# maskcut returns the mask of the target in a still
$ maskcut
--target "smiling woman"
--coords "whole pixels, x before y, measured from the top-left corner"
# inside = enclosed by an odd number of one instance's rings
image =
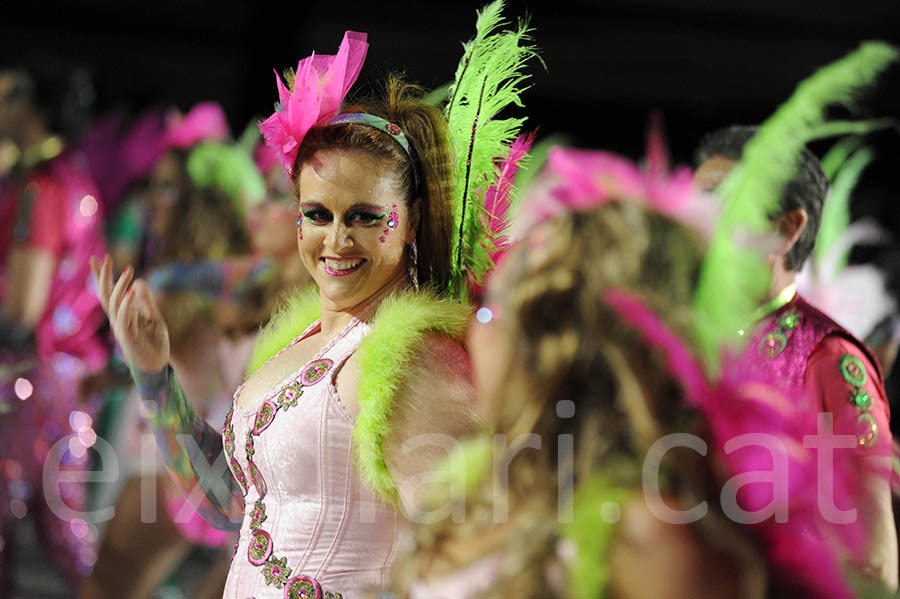
[[[441,110],[423,101],[424,91],[397,78],[389,79],[384,96],[338,110],[359,72],[366,52],[365,34],[347,32],[337,55],[305,58],[279,87],[279,110],[260,125],[264,138],[281,163],[298,199],[297,236],[299,256],[317,286],[295,294],[257,339],[246,381],[238,388],[221,437],[199,419],[168,366],[168,332],[142,280],[130,285],[130,269],[114,285],[109,260],[97,269],[101,300],[144,400],[152,404],[155,431],[167,464],[187,491],[200,484],[205,496],[205,517],[222,527],[241,528],[225,591],[228,598],[353,597],[384,586],[401,539],[401,513],[419,515],[425,477],[435,460],[446,455],[455,440],[473,430],[476,422],[468,356],[460,343],[472,310],[467,302],[451,299],[452,172],[446,120]],[[223,452],[230,472],[212,466]]]

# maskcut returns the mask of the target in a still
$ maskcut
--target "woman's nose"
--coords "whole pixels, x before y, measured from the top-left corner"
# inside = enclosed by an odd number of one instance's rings
[[[352,245],[352,241],[349,236],[349,230],[342,222],[334,222],[328,238],[331,248],[337,250],[343,249]]]

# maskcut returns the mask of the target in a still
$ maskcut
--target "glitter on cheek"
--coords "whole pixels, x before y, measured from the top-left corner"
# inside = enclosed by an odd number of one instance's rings
[[[386,242],[386,238],[391,231],[397,228],[399,224],[399,215],[397,211],[397,206],[394,204],[386,222],[386,228],[382,232],[381,237],[380,235],[379,240],[382,244]]]

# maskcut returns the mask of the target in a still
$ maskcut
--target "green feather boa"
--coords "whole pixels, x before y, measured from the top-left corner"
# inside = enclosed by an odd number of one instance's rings
[[[352,435],[357,446],[358,464],[363,480],[384,500],[393,503],[397,501],[397,489],[386,463],[383,451],[383,440],[390,431],[393,400],[404,379],[404,375],[412,360],[418,344],[429,334],[436,333],[460,340],[467,329],[472,307],[465,303],[440,297],[429,291],[400,290],[387,297],[380,305],[371,324],[371,331],[363,340],[357,350],[360,372],[358,383],[358,414]],[[251,375],[320,317],[321,310],[317,288],[311,286],[292,295],[256,339],[247,375]]]

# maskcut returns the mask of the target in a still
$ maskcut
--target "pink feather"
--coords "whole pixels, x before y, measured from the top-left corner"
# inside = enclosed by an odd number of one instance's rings
[[[196,104],[184,117],[173,114],[169,117],[169,121],[163,140],[163,146],[167,149],[187,149],[202,141],[220,141],[226,139],[229,135],[229,130],[223,109],[216,102],[205,102]]]
[[[293,88],[289,90],[276,71],[276,81],[280,102],[280,109],[258,125],[266,143],[274,152],[286,175],[293,180],[293,166],[303,139],[311,128],[324,124],[337,115],[341,104],[361,71],[368,48],[366,33],[346,31],[336,55],[312,55],[299,61],[295,74]]]
[[[673,332],[660,319],[644,302],[638,295],[621,290],[613,289],[606,292],[604,299],[616,312],[624,322],[641,333],[645,342],[649,347],[660,350],[666,355],[666,362],[669,372],[684,385],[685,397],[694,407],[703,409],[702,403],[709,395],[709,386],[704,371],[688,346]]]
[[[662,115],[658,112],[653,112],[650,117],[647,137],[646,158],[646,170],[649,175],[654,178],[661,179],[665,178],[669,171],[669,156],[662,123]]]
[[[692,351],[635,293],[614,289],[606,292],[604,299],[628,325],[640,332],[648,346],[665,352],[667,370],[684,386],[686,401],[704,415],[715,460],[723,466],[723,478],[758,472],[771,472],[775,458],[787,464],[787,522],[776,522],[774,516],[750,527],[763,544],[769,564],[785,578],[796,582],[803,592],[812,596],[829,597],[853,596],[841,572],[840,561],[828,536],[833,532],[849,556],[859,559],[865,544],[865,533],[860,520],[844,525],[826,523],[820,514],[818,500],[820,479],[816,451],[804,446],[804,437],[817,434],[817,409],[805,399],[804,390],[780,390],[755,375],[741,359],[723,359],[723,374],[715,385],[710,384]],[[841,510],[853,506],[861,491],[859,464],[850,450],[833,452],[832,478],[835,504]],[[737,494],[738,505],[745,511],[756,511],[771,505],[774,497],[772,484],[743,484]],[[756,435],[755,443],[729,451],[724,448],[728,442],[744,435]],[[762,435],[770,442],[765,446],[759,444]]]
[[[509,225],[509,212],[511,204],[511,194],[520,162],[526,156],[534,141],[537,131],[526,134],[521,134],[514,140],[506,157],[500,164],[495,182],[486,193],[484,203],[484,209],[486,216],[485,228],[489,235],[494,247],[489,253],[495,265],[508,246],[506,232]]]

